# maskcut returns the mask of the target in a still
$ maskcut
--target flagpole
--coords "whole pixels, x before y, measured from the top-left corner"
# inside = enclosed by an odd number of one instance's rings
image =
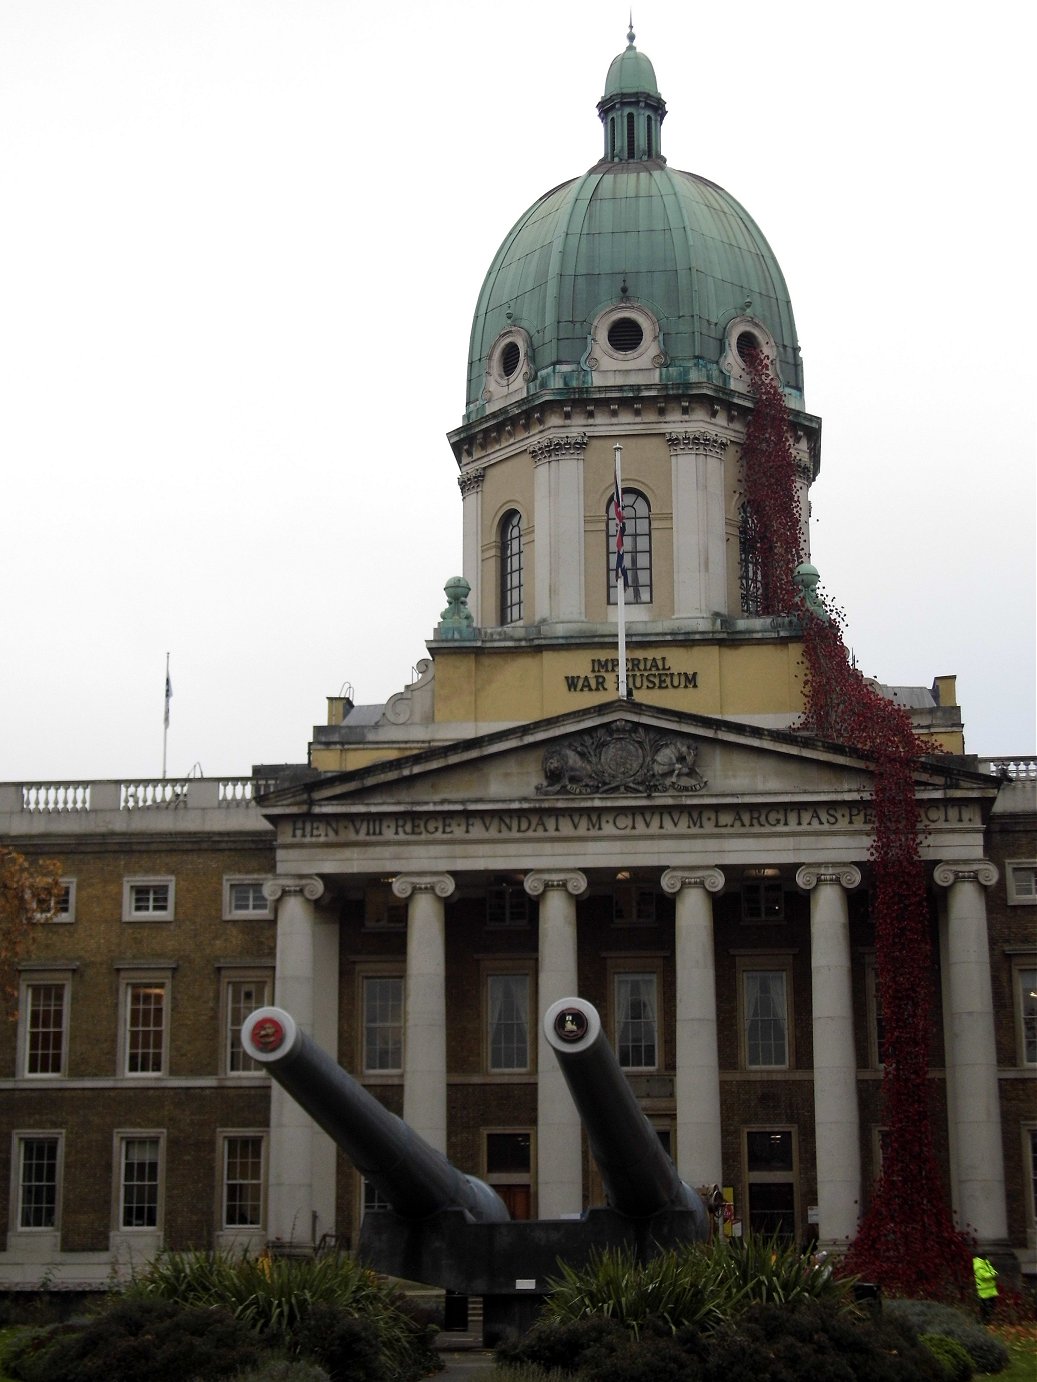
[[[165,779],[167,775],[167,744],[170,713],[171,686],[170,673],[170,655],[167,650],[166,657],[164,699],[164,723],[162,761],[162,778]]]
[[[615,485],[614,502],[617,531],[616,537],[617,547],[616,573],[618,652],[618,694],[620,699],[626,699],[628,694],[627,687],[625,621],[625,601],[626,573],[624,551],[624,518],[622,504],[622,488],[621,467],[622,445],[617,443],[614,447],[615,461]]]

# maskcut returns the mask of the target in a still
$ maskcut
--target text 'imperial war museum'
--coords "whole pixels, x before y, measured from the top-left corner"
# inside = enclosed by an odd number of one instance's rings
[[[66,885],[61,915],[40,931],[21,969],[19,1022],[0,1029],[1,1287],[52,1282],[98,1288],[163,1247],[352,1245],[375,1192],[241,1046],[241,1021],[273,1002],[456,1165],[491,1183],[515,1218],[575,1216],[601,1192],[576,1112],[541,1029],[540,1014],[567,994],[595,1004],[637,1099],[690,1186],[722,1187],[731,1232],[775,1231],[835,1248],[852,1239],[883,1158],[882,1025],[872,910],[873,759],[797,729],[804,706],[802,621],[762,613],[739,464],[752,412],[751,359],[762,356],[779,382],[791,419],[802,554],[809,559],[808,491],[820,468],[820,419],[809,413],[789,291],[767,241],[745,210],[717,184],[672,168],[663,154],[664,105],[653,67],[631,38],[604,82],[599,161],[526,209],[503,239],[474,308],[463,421],[448,437],[458,466],[464,558],[414,682],[377,707],[332,696],[303,763],[218,779],[0,785],[0,831],[22,853],[59,859]],[[933,942],[930,1080],[938,1148],[956,1219],[988,1249],[1033,1271],[1037,1169],[1037,990],[1035,761],[968,757],[952,675],[924,687],[882,687],[944,751],[920,759],[915,781]],[[626,665],[617,656],[615,447],[621,445]]]

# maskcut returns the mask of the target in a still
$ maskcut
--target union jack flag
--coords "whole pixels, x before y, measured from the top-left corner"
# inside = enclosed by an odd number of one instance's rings
[[[613,513],[616,525],[616,546],[615,575],[617,587],[621,581],[624,589],[628,588],[628,576],[625,562],[624,549],[625,520],[623,506],[619,470],[619,459],[617,454],[614,484],[613,507]]]

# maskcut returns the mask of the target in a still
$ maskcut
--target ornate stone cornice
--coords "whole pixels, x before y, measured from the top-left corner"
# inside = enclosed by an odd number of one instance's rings
[[[671,453],[697,453],[723,457],[729,444],[728,440],[716,433],[705,431],[667,432],[666,440]]]
[[[549,459],[574,456],[583,452],[588,442],[588,434],[584,432],[557,435],[531,444],[528,449],[535,466]]]
[[[945,861],[938,863],[934,871],[934,880],[940,887],[949,887],[960,882],[975,882],[985,887],[990,887],[998,881],[999,871],[992,862],[985,860]]]
[[[811,890],[819,883],[829,883],[838,884],[849,890],[859,886],[862,876],[859,868],[852,864],[815,864],[802,866],[796,873],[796,882],[799,887],[807,891]]]
[[[678,894],[684,887],[701,888],[712,894],[720,892],[726,881],[724,873],[717,867],[702,867],[698,868],[670,868],[663,872],[661,879],[662,890],[669,894]]]
[[[424,893],[429,892],[442,899],[450,897],[455,890],[456,885],[453,877],[445,872],[435,874],[399,874],[393,880],[391,886],[393,894],[400,899],[409,899],[413,893]]]
[[[471,493],[476,493],[481,489],[485,475],[485,467],[477,467],[463,472],[457,476],[457,481],[462,497],[466,497]]]
[[[309,901],[314,902],[318,900],[324,895],[325,889],[323,881],[315,876],[279,876],[264,882],[262,888],[265,898],[274,904],[284,896],[301,895]]]
[[[523,879],[524,890],[532,897],[539,897],[548,889],[563,889],[574,896],[581,896],[587,890],[587,879],[585,874],[580,870],[547,869],[530,871]]]

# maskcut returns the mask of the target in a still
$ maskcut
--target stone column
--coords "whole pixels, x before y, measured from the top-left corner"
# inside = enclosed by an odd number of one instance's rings
[[[1007,1241],[1007,1218],[994,1016],[984,888],[996,883],[999,872],[990,861],[940,862],[934,872],[935,883],[948,889],[946,910],[941,922],[941,947],[944,975],[944,1032],[947,1073],[953,1199],[958,1225],[975,1234],[982,1247]]]
[[[857,1062],[854,1036],[848,908],[845,890],[859,885],[862,875],[854,864],[801,866],[795,878],[798,886],[810,892],[812,1007],[815,1131],[819,1218],[819,1240],[826,1248],[843,1247],[855,1236],[860,1212],[861,1181],[860,1124],[857,1091]]]
[[[498,612],[494,610],[487,612],[482,605],[482,489],[485,472],[484,466],[465,470],[457,478],[462,497],[462,517],[463,573],[471,588],[468,602],[477,626],[498,623]]]
[[[671,456],[673,505],[674,616],[678,618],[728,612],[726,540],[724,497],[724,456],[729,442],[718,434],[706,431],[667,433],[667,441]]]
[[[585,618],[583,455],[588,439],[586,433],[561,434],[529,446],[529,453],[534,463],[534,569],[535,601],[533,615],[536,620],[577,620]]]
[[[404,1027],[404,1120],[438,1150],[446,1154],[447,1136],[446,998],[445,987],[445,900],[456,890],[453,878],[447,874],[401,874],[392,881],[393,895],[408,901],[407,948]]]
[[[675,1090],[677,1134],[677,1166],[682,1179],[692,1185],[723,1184],[720,1092],[716,1005],[716,981],[712,897],[724,887],[724,874],[717,868],[671,868],[662,873],[662,890],[676,897],[675,944],[676,998],[676,1067]]]
[[[270,1239],[305,1246],[314,1246],[322,1233],[335,1230],[334,1144],[278,1083],[271,1081],[271,1092],[267,1230]],[[314,903],[325,893],[321,879],[310,877],[278,877],[264,883],[264,894],[277,908],[276,963],[274,1001],[291,1014],[303,1032],[316,1039],[315,1020],[318,1009],[326,1002],[329,983],[337,993],[337,966],[329,973],[319,971],[315,962],[317,946]]]
[[[538,1063],[537,1166],[538,1218],[554,1218],[581,1212],[583,1207],[582,1124],[565,1081],[542,1029],[542,1015],[556,999],[577,995],[576,898],[586,891],[587,879],[580,870],[533,870],[523,879],[527,894],[540,899],[537,1039]]]

